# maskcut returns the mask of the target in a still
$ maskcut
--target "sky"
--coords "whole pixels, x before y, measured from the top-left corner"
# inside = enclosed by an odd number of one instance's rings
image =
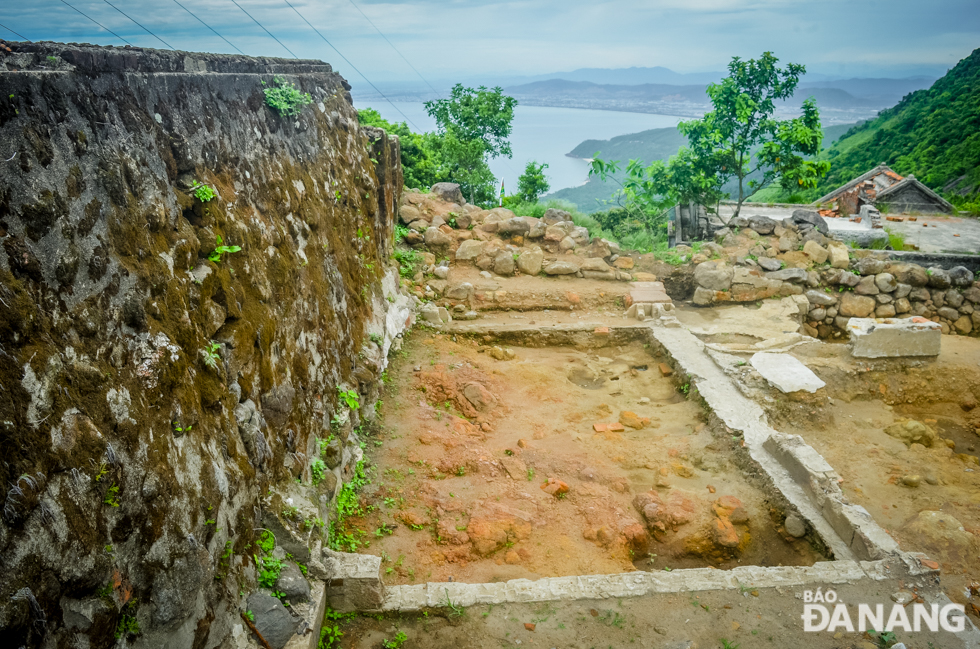
[[[233,53],[238,49],[251,55],[314,58],[332,63],[359,91],[365,77],[376,83],[425,80],[440,87],[451,82],[545,74],[587,67],[611,68],[664,66],[678,72],[723,71],[732,56],[756,57],[768,49],[784,62],[804,63],[809,71],[840,77],[941,75],[980,44],[980,2],[974,0],[652,0],[637,2],[598,0],[288,0],[337,50],[333,49],[283,0],[5,0],[0,4],[0,39],[21,40],[8,29],[28,39],[123,45],[123,39],[136,46]],[[105,26],[99,27],[72,7]],[[198,18],[229,41],[215,35]],[[273,35],[266,33],[246,12]]]

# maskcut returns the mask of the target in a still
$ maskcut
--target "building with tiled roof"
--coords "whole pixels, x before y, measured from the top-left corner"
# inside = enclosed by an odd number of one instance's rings
[[[836,212],[843,214],[858,214],[862,205],[871,205],[880,209],[887,208],[887,212],[898,213],[920,212],[924,213],[953,212],[954,208],[951,204],[911,175],[904,177],[898,174],[885,164],[881,164],[873,169],[817,200],[817,204],[830,207]]]

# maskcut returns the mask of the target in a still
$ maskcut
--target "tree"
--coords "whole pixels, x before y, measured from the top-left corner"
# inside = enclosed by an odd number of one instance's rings
[[[778,59],[766,51],[759,60],[734,58],[729,65],[729,75],[718,84],[710,84],[706,89],[714,109],[701,119],[683,122],[677,126],[689,139],[691,162],[709,177],[714,176],[721,186],[730,179],[737,179],[738,187],[737,205],[733,216],[737,216],[744,201],[759,190],[777,180],[785,188],[804,189],[816,186],[817,180],[829,171],[829,162],[808,160],[803,156],[813,156],[820,152],[822,137],[818,110],[812,97],[803,102],[803,116],[789,120],[773,119],[776,101],[792,97],[805,70],[804,65],[789,63],[785,69],[777,67]],[[760,179],[745,180],[751,174],[761,175]]]
[[[524,172],[518,179],[518,196],[521,201],[529,203],[536,203],[539,196],[548,192],[550,186],[544,174],[544,170],[550,166],[546,163],[539,164],[534,161],[529,161],[526,166]]]
[[[414,188],[426,188],[448,178],[442,157],[443,142],[441,137],[435,133],[413,133],[405,123],[391,123],[381,117],[380,113],[370,108],[366,108],[358,111],[360,125],[379,127],[398,137],[400,142],[401,158],[405,187]]]
[[[464,194],[470,196],[471,203],[492,201],[495,180],[487,164],[487,159],[503,156],[511,157],[512,153],[508,138],[510,134],[516,99],[504,95],[500,86],[490,90],[483,86],[475,90],[456,84],[451,91],[449,98],[424,102],[427,113],[436,120],[439,134],[443,137],[443,160],[450,179],[460,184]]]

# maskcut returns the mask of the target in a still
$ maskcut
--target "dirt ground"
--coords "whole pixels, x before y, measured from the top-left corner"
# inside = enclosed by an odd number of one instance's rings
[[[686,648],[689,640],[691,649],[877,649],[883,646],[869,632],[859,633],[856,621],[854,633],[839,629],[832,632],[803,632],[802,588],[747,589],[741,591],[661,594],[636,598],[471,607],[458,617],[451,609],[438,609],[417,614],[359,618],[339,624],[344,633],[342,648],[374,649],[404,633],[406,648],[447,649],[505,647],[534,647],[559,649]],[[915,588],[898,581],[879,582],[871,593],[866,586],[843,585],[834,589],[853,617],[857,603],[880,604],[889,612],[893,603],[891,595],[901,590],[912,591],[928,596],[930,588]],[[905,632],[897,630],[895,640],[904,642],[908,649],[962,649],[964,642],[948,632]]]
[[[568,347],[512,348],[513,360],[496,360],[480,341],[420,331],[411,335],[388,372],[392,382],[383,407],[384,430],[367,444],[374,469],[361,501],[369,513],[345,522],[352,536],[367,542],[357,550],[382,556],[386,582],[396,584],[451,580],[476,583],[540,577],[713,566],[724,568],[739,565],[809,565],[822,558],[806,541],[792,538],[781,529],[782,516],[731,460],[731,439],[717,437],[701,422],[702,412],[662,370],[641,342],[589,350]],[[661,527],[646,522],[634,502],[652,489],[668,516]],[[631,411],[642,427],[596,432],[594,424],[615,424],[623,411]],[[712,527],[723,516],[732,523],[725,530],[737,536],[726,546]]]
[[[976,395],[980,388],[980,341],[971,338],[943,336],[941,354],[937,359],[897,365],[897,361],[866,363],[850,357],[844,346],[822,344],[799,347],[793,352],[827,382],[825,403],[784,401],[771,409],[779,431],[799,434],[828,460],[845,482],[841,485],[848,498],[867,509],[878,523],[896,539],[904,550],[924,552],[942,564],[942,586],[953,601],[964,604],[976,619],[980,619],[980,530],[980,415]],[[908,418],[923,423],[937,435],[930,445],[903,442],[884,431]]]

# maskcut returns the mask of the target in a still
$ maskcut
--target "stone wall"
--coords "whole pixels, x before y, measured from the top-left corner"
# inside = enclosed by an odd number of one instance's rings
[[[819,217],[809,216],[813,224],[802,218],[777,222],[765,217],[743,218],[739,228],[718,233],[719,244],[708,244],[702,253],[694,256],[695,304],[703,306],[729,302],[749,302],[792,295],[805,295],[810,303],[809,313],[804,319],[805,333],[823,338],[843,336],[850,317],[879,318],[919,316],[941,324],[943,334],[980,335],[980,283],[975,281],[974,272],[964,266],[950,268],[928,267],[889,258],[889,252],[854,249],[830,238],[821,230]]]
[[[0,540],[0,626],[8,646],[114,646],[119,629],[133,647],[215,647],[241,631],[244,596],[256,587],[252,555],[258,529],[274,527],[282,543],[313,544],[323,527],[298,521],[293,502],[313,504],[301,515],[328,521],[334,496],[360,452],[355,428],[372,416],[387,352],[413,316],[388,256],[401,180],[398,143],[377,129],[360,129],[345,81],[322,62],[42,43],[19,45],[0,59],[0,282],[0,481],[5,487]],[[296,117],[282,118],[265,104],[263,92],[281,74],[314,100]],[[202,202],[191,189],[195,180],[213,188],[216,198]],[[326,474],[312,487],[311,460],[325,457]],[[339,388],[358,394],[354,410],[338,398]],[[240,246],[241,251],[221,253],[219,246]]]

